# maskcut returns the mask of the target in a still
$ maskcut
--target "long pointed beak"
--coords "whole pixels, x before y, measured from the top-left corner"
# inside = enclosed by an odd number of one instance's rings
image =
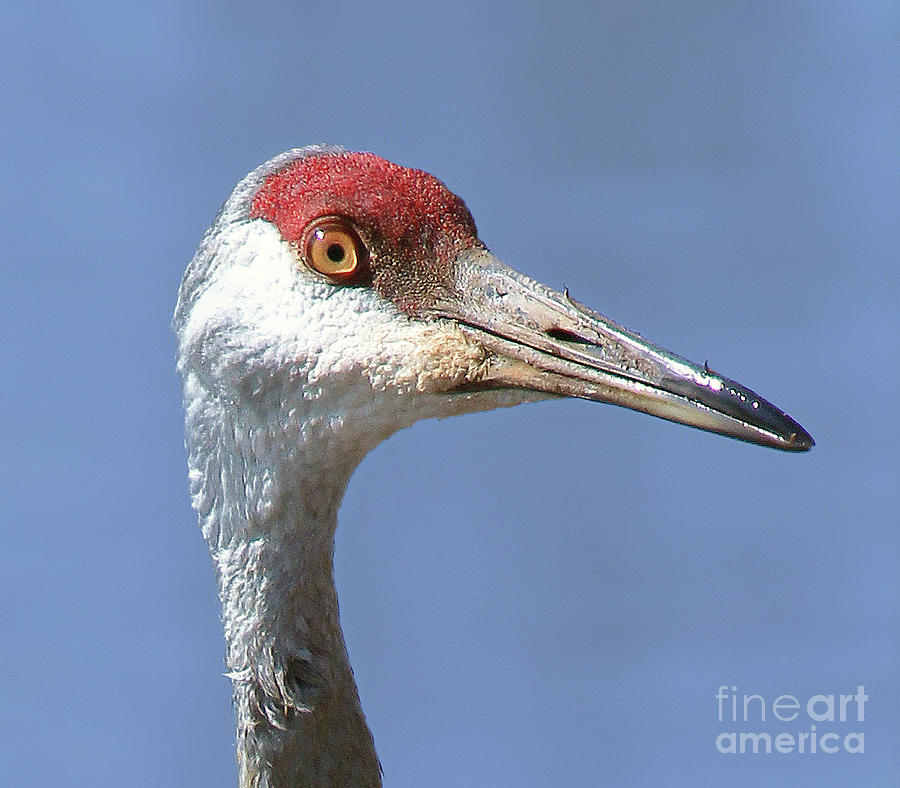
[[[457,262],[457,293],[436,306],[436,315],[451,319],[490,352],[489,367],[478,388],[512,387],[615,404],[730,437],[786,451],[808,451],[815,442],[799,423],[751,390],[707,368],[670,353],[559,292],[545,286],[508,267],[486,251],[474,251]]]

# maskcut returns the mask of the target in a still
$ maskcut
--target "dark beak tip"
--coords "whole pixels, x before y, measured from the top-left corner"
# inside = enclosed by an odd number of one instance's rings
[[[797,424],[798,430],[792,433],[788,439],[789,446],[792,450],[806,452],[816,445],[815,441],[809,433]]]

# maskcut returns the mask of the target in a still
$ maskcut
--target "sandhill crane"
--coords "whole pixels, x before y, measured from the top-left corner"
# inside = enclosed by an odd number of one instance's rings
[[[798,423],[747,388],[651,344],[638,335],[501,263],[480,240],[467,206],[432,175],[386,162],[375,155],[322,146],[290,150],[259,167],[239,183],[206,233],[182,280],[174,321],[183,386],[192,501],[213,558],[223,610],[228,671],[233,683],[241,786],[380,786],[381,770],[363,714],[340,627],[332,564],[336,513],[351,474],[367,452],[392,433],[421,419],[461,414],[557,396],[570,396],[612,403],[776,449],[804,452],[814,442]]]

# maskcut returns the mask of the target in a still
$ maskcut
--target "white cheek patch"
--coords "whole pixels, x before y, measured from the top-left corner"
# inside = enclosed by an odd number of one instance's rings
[[[444,393],[481,378],[487,363],[485,351],[449,321],[425,322],[407,316],[370,288],[332,285],[301,269],[273,226],[262,220],[233,225],[220,238],[219,257],[222,262],[209,276],[205,289],[195,303],[182,332],[182,346],[205,349],[197,365],[223,384],[252,394],[265,388],[265,379],[277,376],[282,398],[293,388],[297,406],[328,397],[332,402],[359,405],[384,395],[396,409],[396,397]],[[286,405],[283,399],[272,405]],[[440,407],[432,401],[428,408]],[[438,412],[427,415],[450,415]]]
[[[487,357],[484,349],[467,338],[458,328],[448,323],[426,325],[420,330],[407,353],[401,355],[399,365],[393,372],[393,385],[403,389],[423,393],[441,393],[478,380],[486,371]]]

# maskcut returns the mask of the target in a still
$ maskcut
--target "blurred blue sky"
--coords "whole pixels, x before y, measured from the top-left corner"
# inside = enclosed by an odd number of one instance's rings
[[[896,785],[900,767],[898,459],[900,367],[900,16],[896,2],[499,4],[191,3],[164,1],[142,6],[109,2],[12,4],[3,12],[1,111],[5,149],[0,200],[5,241],[0,307],[3,349],[1,484],[5,501],[0,556],[0,786],[226,786],[236,782],[230,701],[211,565],[188,501],[180,399],[169,323],[180,275],[218,206],[245,171],[287,147],[326,140],[431,171],[467,200],[485,241],[501,258],[686,356],[713,365],[791,412],[819,441],[809,456],[786,456],[589,402],[559,401],[413,427],[372,452],[351,482],[337,535],[337,577],[348,646],[389,786]],[[715,693],[722,684],[761,695],[867,692],[864,754],[721,755]],[[739,726],[737,730],[809,731],[806,717],[794,723]]]

